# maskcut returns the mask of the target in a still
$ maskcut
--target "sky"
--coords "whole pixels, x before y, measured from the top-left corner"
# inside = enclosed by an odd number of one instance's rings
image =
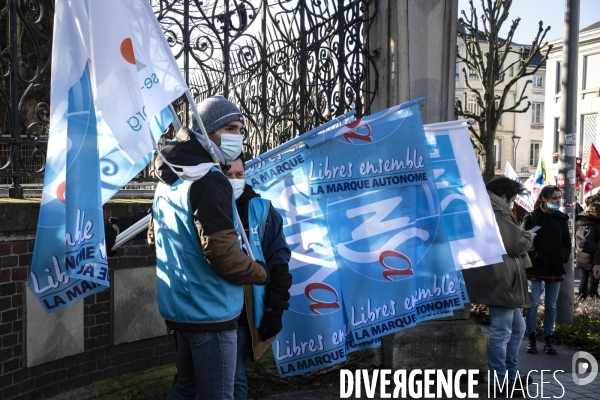
[[[564,13],[566,0],[513,0],[509,13],[509,18],[504,24],[500,32],[501,37],[506,37],[513,19],[520,17],[521,19],[512,41],[521,44],[530,44],[536,36],[540,20],[544,21],[544,29],[547,25],[551,25],[551,29],[546,36],[546,40],[549,41],[562,38],[564,35]],[[600,0],[580,0],[580,17],[579,30],[600,21]],[[468,0],[459,0],[459,17],[462,16],[461,10],[465,10],[467,14],[470,12]],[[472,0],[478,10],[481,10],[481,4],[481,0]],[[477,13],[481,16],[481,11]]]

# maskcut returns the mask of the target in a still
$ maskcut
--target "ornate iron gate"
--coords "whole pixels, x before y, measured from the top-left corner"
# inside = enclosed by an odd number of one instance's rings
[[[373,61],[374,53],[368,49],[368,35],[378,7],[375,0],[149,0],[153,8],[196,101],[200,101],[214,94],[222,94],[240,106],[247,119],[246,154],[256,155],[270,149],[351,109],[357,109],[357,118],[368,114],[377,89],[378,76]],[[9,0],[0,14],[0,42],[2,46],[0,65],[4,69],[0,97],[6,107],[0,108],[0,162],[0,183],[12,183],[11,197],[22,197],[21,183],[25,179],[42,182],[48,131],[49,71],[53,5],[52,0]],[[190,120],[187,104],[181,98],[176,107],[182,121],[187,124]],[[35,73],[26,77],[22,71],[34,69]],[[11,67],[18,62],[19,68]]]
[[[363,0],[223,0],[216,1],[156,0],[151,2],[183,69],[188,85],[198,102],[214,94],[221,94],[238,104],[247,118],[246,153],[256,155],[274,147],[351,109],[356,109],[359,117],[368,113],[376,90],[376,84],[371,86],[367,76],[376,77],[372,54],[366,46],[369,32],[376,10],[376,3]],[[187,121],[189,117],[182,112],[182,118]]]
[[[9,193],[10,197],[23,197],[21,182],[30,183],[43,177],[47,141],[49,114],[50,74],[49,75],[52,30],[53,2],[40,0],[21,1],[17,0],[7,0],[5,6],[0,12],[0,65],[1,72],[0,95],[0,184],[12,184]]]

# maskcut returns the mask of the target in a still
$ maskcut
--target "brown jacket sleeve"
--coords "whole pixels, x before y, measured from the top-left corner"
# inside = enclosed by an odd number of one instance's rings
[[[203,236],[201,240],[202,251],[207,262],[212,270],[221,277],[235,284],[266,284],[268,276],[265,267],[249,258],[241,249],[238,240],[237,242],[238,235],[234,228],[229,230],[220,231],[210,235]]]
[[[268,280],[268,274],[265,267],[249,258],[242,250],[237,240],[238,235],[234,227],[234,217],[232,200],[233,196],[231,185],[225,176],[220,172],[210,172],[206,175],[192,184],[190,190],[190,200],[200,243],[205,259],[214,273],[234,284],[265,284]]]

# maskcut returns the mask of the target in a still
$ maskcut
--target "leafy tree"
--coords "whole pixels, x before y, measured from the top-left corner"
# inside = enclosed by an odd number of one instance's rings
[[[466,68],[463,67],[465,83],[470,92],[476,96],[476,101],[482,112],[471,112],[464,108],[461,99],[455,102],[455,115],[473,119],[479,129],[470,126],[472,144],[477,152],[482,155],[484,161],[483,178],[487,183],[495,174],[494,144],[496,130],[503,113],[526,113],[531,104],[525,95],[526,88],[532,81],[528,79],[514,105],[505,108],[506,100],[513,85],[521,78],[535,74],[545,62],[552,47],[547,42],[542,43],[551,26],[544,28],[541,20],[537,34],[530,46],[516,46],[512,40],[521,18],[513,19],[507,37],[503,39],[499,37],[499,32],[508,18],[512,0],[481,0],[483,12],[479,19],[472,0],[470,0],[470,15],[462,9],[458,23],[466,29],[464,33],[459,31],[458,38],[464,42],[466,51],[463,56],[457,51],[457,59],[471,70],[475,72],[481,84],[481,89],[475,88],[470,84]],[[538,53],[543,56],[536,65],[530,65]],[[518,55],[515,61],[508,61],[510,53]],[[514,67],[513,77],[508,77],[506,72]]]

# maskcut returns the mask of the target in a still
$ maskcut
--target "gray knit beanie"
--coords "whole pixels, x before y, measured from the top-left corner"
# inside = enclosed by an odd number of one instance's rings
[[[220,95],[214,95],[197,104],[197,107],[201,118],[207,133],[210,134],[214,132],[218,129],[233,121],[239,121],[244,123],[244,119],[240,110],[236,105]],[[199,132],[199,126],[196,120],[194,119],[192,130]]]

